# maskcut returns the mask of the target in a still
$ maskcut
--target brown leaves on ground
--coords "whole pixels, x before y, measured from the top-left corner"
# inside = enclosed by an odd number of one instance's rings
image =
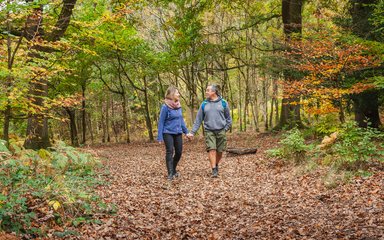
[[[107,177],[110,183],[97,190],[106,202],[113,203],[118,207],[117,215],[101,215],[102,224],[82,225],[81,238],[92,239],[379,239],[384,238],[384,173],[380,172],[367,179],[357,178],[352,183],[329,190],[323,186],[321,169],[304,175],[295,174],[294,168],[275,160],[268,160],[263,152],[277,144],[278,138],[272,135],[235,135],[229,138],[229,146],[238,147],[258,147],[258,153],[254,155],[244,155],[236,157],[225,157],[220,167],[220,176],[216,179],[210,178],[210,170],[202,139],[196,139],[189,142],[185,140],[183,156],[179,166],[181,177],[173,182],[166,181],[166,171],[164,159],[164,146],[157,144],[140,144],[107,146],[93,149],[98,155],[105,157],[105,166],[111,172]]]
[[[0,240],[15,240],[20,239],[14,235],[5,233],[1,233],[0,231]]]

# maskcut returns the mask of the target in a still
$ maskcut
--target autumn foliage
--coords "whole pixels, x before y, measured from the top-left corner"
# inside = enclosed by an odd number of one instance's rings
[[[335,35],[330,35],[323,33],[318,37],[304,38],[300,41],[292,41],[289,45],[289,50],[284,53],[286,57],[290,60],[289,69],[302,73],[303,77],[296,81],[286,81],[282,83],[284,88],[285,97],[291,97],[292,95],[301,96],[301,103],[309,113],[316,114],[324,114],[342,111],[342,107],[345,103],[348,96],[360,93],[375,88],[375,85],[367,79],[358,81],[353,77],[356,72],[376,67],[381,63],[378,57],[370,53],[368,48],[360,44],[346,41]]]

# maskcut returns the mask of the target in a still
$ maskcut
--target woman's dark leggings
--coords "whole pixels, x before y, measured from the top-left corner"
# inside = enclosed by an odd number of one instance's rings
[[[176,168],[182,154],[182,144],[183,146],[182,138],[182,134],[176,134],[178,135],[172,134],[163,134],[164,144],[165,142],[166,154],[166,163],[168,174],[168,175],[172,175],[176,173]]]

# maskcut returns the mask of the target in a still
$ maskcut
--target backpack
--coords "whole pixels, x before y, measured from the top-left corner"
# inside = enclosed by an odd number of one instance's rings
[[[201,109],[202,107],[203,117],[204,119],[204,111],[205,105],[209,102],[206,100],[205,100],[202,102]],[[227,107],[227,104],[226,100],[225,100],[221,98],[220,100],[224,109],[228,108]]]

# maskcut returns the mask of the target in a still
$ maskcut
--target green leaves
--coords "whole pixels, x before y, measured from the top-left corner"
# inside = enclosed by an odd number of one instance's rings
[[[306,145],[304,137],[300,130],[296,129],[298,128],[293,128],[283,135],[281,140],[280,142],[281,148],[267,150],[267,152],[270,156],[277,157],[285,158],[287,160],[292,160],[297,163],[303,162],[306,154],[306,153],[310,148],[310,146]]]
[[[63,225],[71,221],[71,219],[81,218],[85,216],[88,218],[96,211],[92,202],[98,202],[99,198],[94,196],[93,187],[100,182],[96,179],[94,170],[98,165],[99,161],[87,153],[80,152],[74,148],[68,146],[62,142],[58,142],[54,147],[54,151],[42,150],[37,151],[27,150],[23,150],[16,156],[8,156],[0,165],[0,230],[19,232],[33,235],[40,226],[41,230],[38,234],[45,235],[47,230],[40,225],[46,224]]]
[[[10,154],[10,152],[6,145],[6,142],[4,140],[0,140],[0,154]]]
[[[382,153],[378,148],[378,143],[374,140],[379,139],[383,139],[384,135],[377,130],[369,127],[367,129],[359,128],[356,123],[351,121],[344,124],[343,125],[340,131],[340,141],[337,141],[335,145],[333,146],[331,154],[333,155],[334,160],[334,164],[337,169],[354,170],[358,170],[364,168],[364,164],[368,163],[370,161],[375,159],[375,157],[382,158]]]

